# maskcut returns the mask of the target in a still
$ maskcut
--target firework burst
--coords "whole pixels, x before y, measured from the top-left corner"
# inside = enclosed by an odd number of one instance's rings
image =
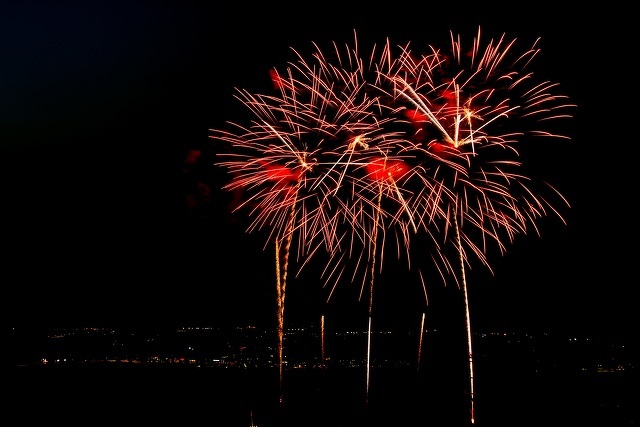
[[[431,45],[416,54],[410,45],[392,46],[388,39],[379,51],[375,45],[367,56],[361,56],[357,39],[342,48],[335,44],[327,54],[314,43],[314,51],[308,58],[294,50],[296,59],[283,68],[271,69],[273,94],[256,94],[238,89],[236,97],[247,108],[252,118],[248,124],[228,123],[233,130],[212,130],[212,138],[228,144],[217,163],[229,170],[231,178],[224,189],[242,192],[244,201],[238,208],[252,217],[247,232],[267,229],[267,244],[274,244],[277,287],[280,376],[282,382],[282,339],[289,254],[293,251],[300,270],[321,253],[327,256],[323,274],[330,299],[336,286],[345,281],[361,283],[360,297],[368,291],[369,339],[367,346],[367,392],[369,387],[370,332],[375,277],[382,272],[384,258],[389,249],[407,260],[407,269],[435,266],[445,285],[451,277],[463,291],[466,309],[473,422],[473,371],[470,324],[465,270],[476,260],[490,269],[487,250],[493,244],[503,253],[516,235],[538,230],[536,221],[552,212],[563,220],[558,204],[569,206],[564,198],[550,186],[542,188],[556,199],[549,201],[524,172],[517,147],[535,137],[564,139],[568,137],[547,130],[555,120],[567,118],[573,105],[556,92],[557,84],[536,81],[528,68],[539,51],[535,44],[521,53],[516,53],[516,41],[503,38],[482,45],[479,31],[468,49],[464,51],[459,37],[451,36],[450,50],[443,51]],[[417,267],[412,266],[411,253],[416,240],[429,247],[430,259],[421,259]]]
[[[539,51],[536,44],[520,53],[515,52],[516,39],[508,42],[503,37],[482,46],[480,29],[468,50],[463,50],[460,38],[451,34],[451,51],[443,52],[430,46],[429,54],[417,60],[410,50],[405,50],[399,60],[404,65],[402,73],[388,76],[394,83],[395,95],[407,103],[405,114],[409,122],[407,149],[414,157],[414,168],[420,166],[428,175],[432,188],[441,188],[437,202],[445,216],[435,217],[429,214],[427,225],[434,228],[434,221],[440,223],[443,244],[453,245],[458,254],[458,268],[448,270],[462,288],[465,305],[470,376],[471,422],[474,423],[473,392],[473,364],[467,282],[465,271],[470,265],[470,254],[490,268],[486,255],[488,243],[494,243],[502,253],[506,248],[505,242],[512,242],[516,234],[525,233],[532,228],[538,232],[535,221],[552,213],[565,222],[555,204],[570,205],[551,185],[546,187],[553,200],[543,197],[530,178],[523,174],[517,144],[528,143],[535,137],[569,139],[564,135],[545,130],[555,120],[568,118],[575,105],[566,102],[567,97],[556,92],[557,83],[538,82],[527,68]]]
[[[276,257],[280,376],[282,382],[282,341],[288,264],[291,245],[295,242],[296,259],[302,268],[320,248],[329,254],[344,254],[355,240],[368,248],[369,240],[384,220],[379,203],[373,205],[364,193],[371,189],[362,180],[353,176],[354,170],[366,175],[381,158],[382,147],[398,139],[386,124],[393,117],[380,111],[389,108],[370,93],[372,85],[368,80],[370,74],[382,74],[374,53],[368,63],[359,56],[356,44],[342,52],[336,45],[330,61],[319,48],[312,56],[313,63],[299,54],[297,61],[291,63],[283,73],[273,68],[271,76],[276,94],[254,95],[245,90],[238,90],[237,98],[248,108],[253,118],[248,126],[230,123],[235,131],[213,130],[212,138],[229,144],[228,150],[220,156],[220,165],[228,169],[232,177],[224,188],[231,191],[242,191],[245,200],[238,210],[245,209],[252,218],[248,232],[268,228],[268,242],[274,242]],[[400,191],[393,183],[393,197],[402,198]],[[382,59],[390,54],[386,45],[380,53]],[[370,230],[368,222],[373,217],[377,226]],[[382,195],[383,189],[376,184],[375,193]]]

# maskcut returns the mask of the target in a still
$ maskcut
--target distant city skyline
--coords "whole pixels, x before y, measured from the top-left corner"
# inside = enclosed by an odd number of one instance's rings
[[[88,327],[27,329],[18,327],[5,330],[0,338],[7,344],[4,354],[15,354],[14,366],[105,364],[179,364],[206,367],[251,368],[276,368],[276,330],[257,327],[253,325],[220,326],[140,327],[141,328]],[[605,336],[573,335],[564,333],[513,331],[477,331],[472,334],[481,358],[512,359],[512,363],[541,364],[548,369],[564,367],[578,372],[605,373],[637,370],[639,348],[625,336]],[[366,338],[366,329],[340,328],[324,332],[318,325],[296,326],[286,328],[286,369],[298,369],[365,368],[365,357],[362,344]],[[452,335],[436,330],[423,330],[424,340],[421,347],[420,330],[410,331],[383,329],[374,331],[376,346],[374,353],[374,367],[416,368],[421,364],[418,351],[420,346],[425,353],[438,352],[434,344],[441,340],[462,341],[462,334]]]
[[[367,330],[345,330],[329,333],[324,364],[321,357],[318,327],[288,328],[285,405],[277,405],[277,374],[275,329],[262,329],[247,325],[238,327],[118,328],[58,328],[1,330],[2,366],[8,369],[8,413],[20,413],[25,405],[38,407],[33,416],[57,417],[60,408],[67,408],[64,417],[72,426],[85,408],[104,418],[141,417],[148,421],[173,416],[200,418],[205,414],[215,422],[245,427],[250,409],[258,426],[270,427],[296,425],[310,413],[318,413],[310,426],[366,425],[371,416],[379,420],[464,421],[466,397],[457,387],[462,387],[464,354],[451,349],[464,349],[430,330],[426,335],[420,364],[417,358],[417,332],[376,332],[371,406],[363,407],[362,379],[366,368],[362,347]],[[512,425],[514,418],[524,417],[521,425],[537,425],[552,416],[573,422],[592,422],[613,427],[633,425],[637,417],[634,394],[640,350],[634,338],[577,336],[560,334],[495,331],[474,333],[478,398],[476,402],[478,423],[500,426]]]

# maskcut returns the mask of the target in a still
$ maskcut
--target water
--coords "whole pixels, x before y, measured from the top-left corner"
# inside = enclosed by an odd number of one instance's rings
[[[470,427],[471,414],[470,380],[465,342],[438,332],[426,334],[420,361],[416,360],[416,336],[407,333],[376,333],[368,393],[362,351],[366,342],[366,334],[336,333],[328,336],[326,367],[318,370],[318,337],[310,331],[288,333],[286,343],[288,367],[284,372],[281,403],[279,380],[272,350],[273,333],[249,328],[232,330],[192,329],[127,333],[121,331],[84,329],[25,334],[12,332],[4,338],[2,396],[3,417],[14,425],[114,426],[150,426],[157,425],[243,427],[304,427],[427,426]],[[488,333],[475,335],[473,408],[477,427],[565,426],[622,427],[638,425],[638,351],[634,340],[612,338],[570,338],[561,334]],[[150,363],[154,355],[187,355],[198,363]],[[210,363],[214,359],[234,362],[223,365]],[[57,363],[53,360],[72,360],[72,363]]]
[[[68,426],[119,425],[155,425],[247,427],[252,423],[258,427],[319,426],[327,427],[350,426],[469,426],[469,400],[466,390],[468,376],[434,368],[421,373],[409,368],[372,368],[369,393],[367,398],[364,368],[301,369],[284,371],[283,403],[279,402],[277,368],[249,369],[200,368],[188,366],[147,366],[118,364],[111,366],[35,367],[14,369],[3,383],[5,419],[14,419],[14,425],[58,424]],[[476,363],[474,407],[477,427],[511,426],[582,425],[609,427],[638,425],[636,375],[630,372],[618,373],[533,372]]]

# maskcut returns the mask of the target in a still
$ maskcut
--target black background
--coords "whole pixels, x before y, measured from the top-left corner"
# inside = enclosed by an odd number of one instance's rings
[[[591,10],[559,10],[545,5],[510,7],[477,4],[472,7],[421,2],[396,4],[284,3],[148,2],[136,0],[127,2],[29,2],[3,3],[0,19],[0,193],[2,293],[0,315],[7,324],[76,325],[158,323],[275,322],[275,292],[272,251],[259,236],[245,233],[246,220],[228,212],[230,196],[220,189],[224,177],[213,167],[215,147],[209,132],[240,116],[239,103],[233,98],[235,86],[259,93],[269,88],[268,70],[294,59],[292,50],[311,50],[313,41],[329,49],[332,42],[352,43],[355,29],[364,52],[371,43],[383,44],[387,37],[399,44],[448,46],[450,30],[469,42],[481,26],[487,40],[493,36],[522,39],[523,47],[541,36],[539,63],[543,76],[557,83],[578,107],[565,132],[572,138],[534,155],[536,166],[572,203],[564,225],[553,219],[541,224],[542,235],[519,236],[504,256],[492,259],[493,275],[475,269],[470,280],[472,318],[478,328],[555,328],[607,334],[633,333],[637,228],[636,146],[633,56],[624,10],[609,2]],[[286,309],[292,320],[315,322],[323,310],[364,321],[365,305],[354,300],[357,292],[346,291],[326,306],[326,292],[312,280],[291,282]],[[418,319],[425,306],[420,287],[390,274],[380,280],[376,305],[380,319]],[[186,201],[198,180],[213,184],[209,201],[192,210]],[[432,289],[429,308],[435,314],[451,309],[446,296],[457,289]],[[201,164],[185,172],[185,159],[191,149],[202,149]]]

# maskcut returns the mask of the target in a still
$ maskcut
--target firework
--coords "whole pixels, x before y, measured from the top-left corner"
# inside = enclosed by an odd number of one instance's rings
[[[296,259],[302,267],[322,247],[330,254],[345,253],[349,240],[368,242],[371,233],[366,222],[371,206],[361,193],[367,187],[352,176],[353,169],[366,170],[366,164],[359,152],[372,144],[381,146],[394,138],[393,130],[389,132],[384,114],[374,114],[376,110],[387,108],[376,98],[369,95],[371,86],[367,79],[369,72],[380,73],[380,69],[370,69],[359,55],[356,46],[342,52],[336,47],[333,62],[328,60],[319,48],[313,56],[314,64],[301,56],[283,72],[273,69],[270,75],[277,93],[270,95],[255,95],[245,90],[238,90],[237,98],[248,108],[253,118],[248,126],[230,123],[236,130],[213,130],[212,138],[230,144],[227,151],[220,155],[220,165],[228,169],[232,177],[224,188],[231,191],[242,190],[245,200],[237,209],[245,209],[252,218],[248,232],[268,228],[268,242],[273,242],[275,247],[280,373],[281,382],[283,361],[282,351],[284,312],[289,254],[295,241]],[[388,55],[388,46],[382,50],[381,57]],[[371,61],[368,66],[372,67],[378,63]],[[377,223],[381,216],[376,212]]]
[[[428,55],[416,58],[406,49],[400,59],[404,72],[389,76],[394,83],[394,95],[407,101],[406,116],[409,122],[407,151],[414,155],[414,168],[419,166],[428,173],[433,188],[443,188],[438,203],[445,215],[435,218],[430,215],[428,225],[433,228],[433,220],[440,221],[444,244],[453,245],[458,255],[458,284],[462,287],[466,316],[472,424],[474,420],[473,358],[467,284],[465,271],[470,262],[468,254],[473,254],[488,268],[487,244],[493,241],[501,251],[505,250],[505,241],[512,241],[515,235],[536,227],[536,220],[553,213],[564,221],[555,203],[559,202],[568,207],[567,201],[551,185],[547,188],[556,199],[552,203],[532,187],[532,180],[523,174],[517,144],[530,142],[533,137],[569,139],[563,135],[545,130],[552,121],[572,117],[568,112],[576,106],[566,102],[566,96],[556,93],[557,83],[537,82],[527,68],[539,51],[535,44],[520,54],[515,51],[516,40],[506,41],[504,37],[482,46],[479,31],[468,50],[463,50],[460,38],[451,34],[451,50],[445,53],[431,46]]]
[[[443,51],[431,45],[416,54],[409,44],[393,47],[388,39],[379,51],[375,45],[367,56],[361,56],[357,42],[325,52],[316,45],[310,59],[294,51],[296,58],[283,69],[271,69],[274,94],[253,94],[246,90],[237,90],[237,99],[248,109],[253,119],[247,124],[228,123],[233,130],[213,130],[212,138],[228,144],[217,163],[229,170],[231,178],[224,189],[242,192],[244,201],[236,210],[243,210],[252,218],[247,231],[266,230],[266,242],[275,248],[280,374],[282,383],[284,306],[290,253],[294,252],[299,271],[320,254],[327,256],[323,273],[329,301],[337,284],[347,281],[361,283],[360,298],[368,291],[367,394],[369,387],[372,312],[375,276],[382,273],[385,254],[391,249],[422,277],[423,262],[438,271],[445,285],[450,278],[463,290],[467,324],[471,397],[471,417],[473,422],[473,366],[469,306],[465,271],[475,259],[489,269],[488,248],[493,244],[503,253],[516,236],[536,229],[536,221],[552,212],[562,218],[555,201],[549,201],[528,177],[519,158],[518,144],[529,142],[532,137],[567,138],[544,129],[556,119],[570,118],[566,97],[555,93],[557,84],[536,81],[527,69],[538,52],[537,42],[520,54],[515,51],[515,40],[507,42],[504,37],[482,46],[479,30],[469,49],[463,51],[461,42],[451,34],[451,50]],[[417,267],[412,266],[411,253],[416,243],[429,247],[430,259],[421,259]],[[547,186],[562,204],[568,205],[560,193]]]

